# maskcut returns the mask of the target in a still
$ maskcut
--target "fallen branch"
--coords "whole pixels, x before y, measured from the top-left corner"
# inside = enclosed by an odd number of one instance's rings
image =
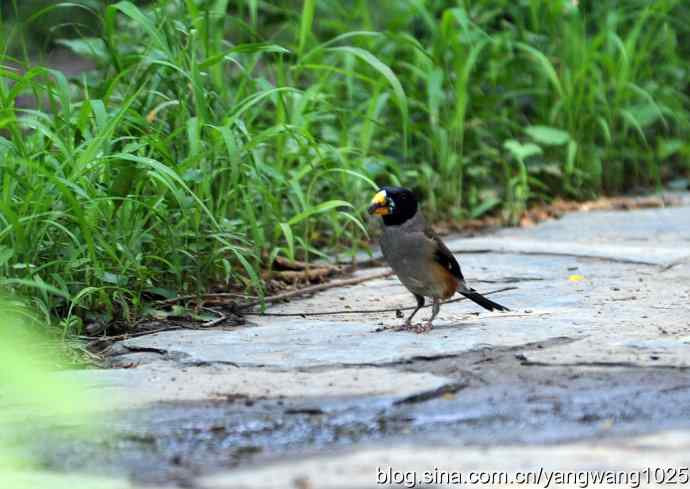
[[[251,296],[243,294],[222,292],[224,293],[191,294],[187,295],[179,296],[168,299],[164,299],[156,301],[155,300],[155,304],[164,305],[170,305],[189,300],[199,299],[214,298],[229,298],[252,299],[257,299],[257,296]]]
[[[105,342],[107,343],[145,336],[162,332],[185,329],[201,329],[199,328],[175,325],[173,326],[168,326],[161,328],[154,329],[116,335],[110,336],[105,336],[100,338],[96,338],[85,336],[79,336],[78,338],[85,340],[90,340],[92,345]],[[97,354],[101,353],[108,349],[111,346],[109,344],[107,347]]]
[[[337,287],[356,285],[371,280],[388,277],[392,275],[393,271],[382,272],[382,273],[328,282],[294,290],[272,296],[266,297],[262,300],[257,300],[249,303],[237,305],[237,310],[244,310],[265,303],[272,303],[302,295],[311,294]],[[208,294],[201,297],[213,296],[213,294]],[[257,315],[253,313],[251,315]]]
[[[219,316],[212,320],[207,321],[202,324],[202,328],[208,328],[216,326],[224,322],[230,318],[221,312],[215,310],[207,307],[203,307],[203,309],[212,312]]]
[[[370,280],[387,277],[393,274],[392,270],[382,273],[353,278],[334,281],[301,288],[261,299],[257,297],[253,297],[234,293],[215,293],[193,294],[156,301],[156,304],[165,305],[169,305],[190,300],[206,300],[224,298],[252,298],[256,300],[243,304],[238,304],[235,308],[240,309],[250,308],[263,303],[271,303],[280,301],[297,296],[311,294],[332,288],[342,286],[356,285],[364,282]]]
[[[352,310],[353,309],[330,311],[309,312],[297,313],[279,313],[242,311],[241,315],[255,316],[297,317],[318,316],[332,315],[351,314],[368,314],[393,312],[417,309],[416,306],[410,306],[408,307],[388,308],[384,309]],[[517,287],[507,287],[487,292],[482,295],[489,295],[517,289]],[[464,297],[461,297],[444,302],[441,304],[448,304],[468,300]],[[422,307],[424,308],[431,307],[433,304],[427,304]]]

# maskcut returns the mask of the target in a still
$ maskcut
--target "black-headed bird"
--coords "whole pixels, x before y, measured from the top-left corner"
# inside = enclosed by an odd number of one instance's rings
[[[467,286],[459,265],[456,259],[441,239],[426,222],[413,193],[406,188],[385,186],[374,196],[368,210],[370,214],[381,216],[383,223],[383,233],[380,240],[381,249],[386,260],[404,286],[414,295],[417,301],[417,307],[406,320],[403,329],[415,329],[419,333],[431,330],[433,321],[439,313],[441,301],[448,299],[457,292],[488,310],[508,311],[508,308],[490,300]],[[433,303],[431,318],[424,324],[413,326],[412,319],[420,308],[424,306],[426,297],[431,298]]]

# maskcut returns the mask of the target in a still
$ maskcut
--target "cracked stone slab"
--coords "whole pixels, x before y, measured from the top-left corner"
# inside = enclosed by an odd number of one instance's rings
[[[509,285],[518,288],[492,297],[515,310],[510,313],[484,312],[468,301],[443,305],[434,329],[425,335],[387,330],[377,333],[378,328],[395,326],[403,322],[392,313],[344,314],[353,309],[386,309],[412,305],[412,298],[395,277],[374,280],[356,286],[328,290],[311,297],[268,308],[269,313],[308,314],[304,317],[250,317],[257,327],[243,327],[231,331],[203,330],[169,331],[127,340],[122,344],[137,355],[140,350],[158,350],[163,356],[181,364],[224,363],[254,367],[267,366],[280,369],[330,367],[345,365],[383,365],[420,357],[429,358],[452,355],[483,348],[510,348],[569,337],[578,341],[542,349],[526,349],[525,354],[530,362],[554,364],[597,362],[641,362],[645,365],[657,364],[683,366],[690,364],[687,343],[678,339],[690,336],[689,326],[683,318],[690,318],[688,285],[690,278],[682,265],[661,273],[654,267],[561,256],[471,254],[459,257],[471,285],[483,292]],[[333,316],[309,316],[310,312],[343,311]],[[666,329],[664,342],[658,342],[661,324]],[[429,314],[426,310],[419,313],[421,320]],[[577,273],[577,282],[569,279]]]
[[[602,441],[563,443],[558,445],[474,447],[450,447],[421,445],[359,448],[353,451],[306,458],[268,465],[256,466],[232,472],[221,473],[203,478],[199,482],[201,489],[277,489],[301,487],[317,487],[321,489],[355,489],[376,487],[394,472],[408,473],[407,486],[383,483],[380,487],[457,487],[457,484],[424,484],[425,473],[451,473],[477,471],[493,471],[506,472],[514,476],[516,472],[535,471],[641,471],[649,467],[651,471],[658,467],[675,470],[688,465],[687,453],[690,449],[690,431],[676,430],[644,436]],[[580,481],[575,479],[562,487],[583,487]],[[510,483],[502,482],[491,486],[510,486]],[[537,487],[546,487],[545,480]],[[643,480],[641,486],[648,486]]]
[[[387,331],[376,333],[376,326],[364,321],[360,323],[314,320],[282,320],[258,327],[240,329],[233,331],[209,331],[187,330],[169,331],[124,341],[125,347],[132,349],[153,349],[172,354],[180,364],[229,363],[240,366],[265,367],[284,369],[323,367],[346,365],[383,365],[416,357],[429,357],[451,355],[489,346],[509,347],[566,335],[573,331],[571,322],[556,319],[546,322],[536,313],[520,315],[516,314],[487,313],[466,318],[459,327],[438,325],[430,334],[419,335],[409,332]]]
[[[215,365],[183,367],[169,362],[157,362],[136,368],[64,372],[57,375],[61,380],[77,381],[95,397],[104,401],[93,405],[95,409],[113,409],[136,408],[159,402],[185,402],[234,399],[327,398],[368,396],[395,401],[438,389],[454,382],[450,379],[427,373],[402,372],[386,368],[334,369],[319,372],[279,371],[257,368],[239,368],[226,365]]]

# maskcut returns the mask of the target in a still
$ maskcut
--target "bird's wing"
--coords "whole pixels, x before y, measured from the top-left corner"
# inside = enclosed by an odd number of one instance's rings
[[[460,281],[464,281],[464,279],[459,264],[452,253],[438,235],[433,230],[430,226],[426,226],[424,233],[427,238],[433,241],[434,253],[433,260],[447,270]]]

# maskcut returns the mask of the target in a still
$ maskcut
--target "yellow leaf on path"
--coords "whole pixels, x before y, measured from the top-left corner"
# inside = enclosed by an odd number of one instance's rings
[[[572,282],[578,282],[584,280],[585,278],[583,275],[575,274],[568,276],[568,280]]]

